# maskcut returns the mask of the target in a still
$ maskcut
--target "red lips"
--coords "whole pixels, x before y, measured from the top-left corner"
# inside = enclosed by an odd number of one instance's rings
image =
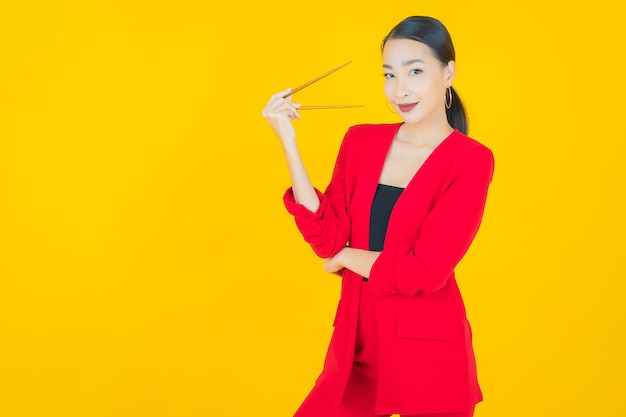
[[[398,104],[398,108],[403,112],[408,112],[412,110],[417,106],[418,102],[414,102],[416,103],[402,104]]]

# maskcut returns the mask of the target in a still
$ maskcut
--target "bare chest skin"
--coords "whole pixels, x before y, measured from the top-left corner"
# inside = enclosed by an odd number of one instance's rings
[[[438,144],[417,145],[407,142],[403,142],[395,138],[392,143],[385,160],[382,171],[380,176],[379,183],[405,188],[427,159]]]

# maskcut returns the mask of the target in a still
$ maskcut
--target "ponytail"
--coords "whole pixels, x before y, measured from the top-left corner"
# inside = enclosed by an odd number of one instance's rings
[[[451,88],[452,103],[450,108],[446,110],[447,119],[450,126],[458,130],[462,133],[466,135],[468,134],[468,118],[465,109],[459,96],[453,87],[449,87]]]

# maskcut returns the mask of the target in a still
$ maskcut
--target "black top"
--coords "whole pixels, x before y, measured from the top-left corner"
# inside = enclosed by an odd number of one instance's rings
[[[383,184],[378,184],[372,204],[370,218],[369,251],[382,251],[389,220],[393,208],[397,200],[404,190],[404,188]]]

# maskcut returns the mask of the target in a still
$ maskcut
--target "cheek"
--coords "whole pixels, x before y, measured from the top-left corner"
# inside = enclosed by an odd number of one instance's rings
[[[419,90],[418,94],[422,97],[422,99],[426,100],[430,102],[438,102],[441,97],[443,97],[442,89],[440,87],[436,82],[427,82],[429,83],[424,83],[417,87]]]
[[[411,90],[418,94],[422,96],[428,96],[433,86],[433,80],[425,75],[420,75],[422,76],[415,77],[411,80],[411,84],[410,86]]]
[[[429,90],[429,94],[436,98],[442,98],[444,94],[444,92],[446,88],[445,79],[440,76],[436,76],[438,77],[433,77],[430,81]]]

